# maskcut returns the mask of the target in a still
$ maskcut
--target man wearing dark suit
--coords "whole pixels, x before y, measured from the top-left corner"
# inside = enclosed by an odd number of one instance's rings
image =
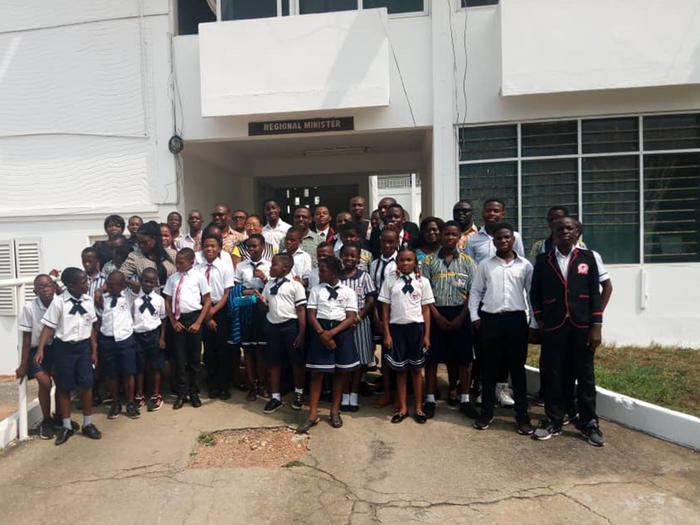
[[[383,226],[390,225],[399,233],[399,249],[403,246],[407,246],[411,248],[415,248],[420,238],[419,228],[415,223],[404,221],[404,210],[393,198],[389,197],[382,199],[379,203],[378,208],[382,217]],[[370,241],[370,249],[374,258],[378,257],[381,251],[380,242],[380,238],[381,228],[377,227],[372,230]]]
[[[580,429],[590,444],[601,447],[604,443],[596,412],[596,393],[593,362],[595,349],[601,342],[602,310],[596,259],[591,251],[575,247],[581,232],[581,224],[573,217],[563,217],[556,225],[556,244],[550,251],[537,256],[534,269],[530,295],[534,316],[542,334],[541,379],[545,386],[545,405],[546,419],[541,422],[534,435],[534,439],[545,440],[560,433],[566,410],[564,387],[567,366],[574,370],[577,382],[577,396],[581,424]]]

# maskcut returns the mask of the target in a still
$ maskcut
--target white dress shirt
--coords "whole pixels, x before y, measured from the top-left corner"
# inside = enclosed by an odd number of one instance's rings
[[[204,276],[209,285],[212,305],[221,300],[226,290],[232,288],[234,283],[234,274],[233,267],[226,264],[221,257],[218,257],[210,263],[206,260],[196,263],[194,268]],[[206,275],[210,267],[208,280]]]
[[[279,219],[277,225],[273,228],[269,223],[265,225],[262,229],[262,234],[267,242],[275,246],[279,246],[284,239],[287,232],[292,226],[281,219]]]
[[[391,304],[390,323],[395,324],[423,323],[422,306],[435,303],[430,280],[424,277],[418,278],[414,272],[406,276],[400,276],[392,275],[386,278],[379,293],[378,301]],[[414,290],[404,292],[404,287],[409,284]],[[408,277],[408,283],[404,278]]]
[[[198,243],[196,239],[192,237],[191,232],[185,235],[180,237],[179,239],[175,241],[175,245],[178,250],[185,248],[189,248],[194,250]],[[201,230],[199,234],[200,240],[202,235]]]
[[[85,293],[78,298],[73,297],[68,290],[55,296],[42,319],[42,324],[55,330],[55,337],[65,342],[77,342],[86,340],[91,337],[93,323],[97,320],[93,299]],[[73,301],[78,301],[84,313],[78,311]],[[75,309],[74,313],[69,313]]]
[[[376,289],[380,290],[387,277],[395,275],[396,267],[396,259],[398,252],[396,252],[390,257],[386,257],[382,255],[378,258],[372,261],[370,265],[370,275],[374,281]]]
[[[253,261],[249,259],[243,259],[236,267],[234,279],[235,283],[241,284],[248,289],[262,290],[264,288],[264,284],[262,280],[254,276],[256,268],[257,269],[261,270],[268,280],[271,263],[263,259],[257,261]]]
[[[179,300],[179,310],[180,314],[184,314],[199,311],[202,307],[202,296],[210,293],[210,288],[203,274],[191,267],[186,273],[176,272],[169,277],[163,291],[164,294],[172,297],[172,303],[173,313],[177,310],[175,302]],[[179,297],[176,297],[178,286],[180,286]],[[179,284],[183,275],[182,284]]]
[[[336,321],[343,321],[347,317],[346,312],[353,312],[357,313],[358,309],[357,295],[355,291],[339,282],[332,286],[326,283],[321,283],[313,288],[310,293],[307,308],[317,310],[317,319],[322,319]],[[337,297],[331,299],[331,290],[335,290]]]
[[[266,317],[269,322],[273,324],[280,324],[290,320],[297,319],[296,307],[307,304],[306,293],[303,285],[293,279],[291,273],[281,278],[271,278],[265,286],[262,293],[268,304],[268,312]],[[279,284],[277,294],[272,294],[271,289]]]
[[[163,319],[167,316],[163,297],[157,294],[153,291],[148,294],[141,291],[133,301],[134,332],[139,333],[143,333],[152,331],[160,327]],[[143,306],[147,296],[150,300],[150,303],[153,307],[153,314],[148,308]],[[140,310],[143,308],[143,312]]]
[[[103,295],[103,303],[101,313],[101,318],[100,333],[107,337],[113,337],[115,341],[119,342],[127,339],[133,334],[132,302],[133,298],[133,294],[125,294],[124,292],[114,297],[108,292]],[[112,306],[113,298],[117,299],[115,306]]]
[[[20,331],[24,332],[31,333],[31,338],[30,347],[38,347],[39,339],[44,326],[41,321],[45,314],[48,307],[44,306],[39,297],[35,297],[32,301],[26,302],[24,306],[18,323]],[[50,339],[47,344],[51,343]]]
[[[310,255],[299,247],[296,252],[292,256],[294,261],[294,265],[291,272],[292,277],[299,277],[303,279],[308,279],[312,269],[312,261]]]
[[[505,312],[529,310],[529,292],[532,280],[533,266],[525,257],[517,256],[509,262],[497,256],[494,256],[483,261],[478,266],[472,285],[468,303],[471,322],[479,319],[479,306],[482,302],[481,310],[492,314]]]
[[[465,252],[473,258],[477,265],[482,261],[496,255],[496,248],[493,242],[493,236],[487,233],[484,227],[481,227],[477,234],[471,235],[467,240]],[[512,248],[518,256],[524,257],[524,247],[519,232],[514,231],[515,242]]]
[[[221,259],[222,263],[230,269],[233,274],[234,268],[233,261],[231,257],[228,253],[222,251],[219,256],[219,259]],[[195,254],[195,264],[206,262],[206,259],[202,251],[196,251]]]

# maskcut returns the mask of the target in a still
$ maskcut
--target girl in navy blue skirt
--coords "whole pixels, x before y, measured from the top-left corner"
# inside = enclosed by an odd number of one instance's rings
[[[342,268],[341,261],[333,256],[319,261],[318,266],[320,283],[311,290],[307,305],[309,324],[312,330],[306,365],[311,374],[309,403],[310,407],[309,418],[297,428],[297,433],[304,433],[319,422],[318,409],[324,373],[333,373],[333,395],[330,416],[331,425],[335,428],[341,428],[340,406],[343,387],[347,379],[347,374],[360,366],[359,358],[355,348],[351,328],[354,324],[357,311],[357,296],[355,291],[340,283],[339,278]]]
[[[391,420],[392,423],[400,423],[408,415],[407,400],[407,370],[411,371],[415,401],[414,419],[421,424],[426,422],[427,418],[422,409],[422,369],[425,362],[425,353],[430,347],[430,310],[428,305],[435,302],[429,279],[421,278],[415,253],[409,249],[403,249],[398,253],[396,275],[388,277],[383,284],[377,300],[382,303],[382,320],[384,327],[384,345],[387,351],[386,358],[387,365],[397,373],[397,409]]]

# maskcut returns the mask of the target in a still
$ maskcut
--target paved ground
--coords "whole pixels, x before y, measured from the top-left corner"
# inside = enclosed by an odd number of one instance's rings
[[[0,502],[4,523],[70,522],[129,523],[347,523],[566,523],[672,523],[676,525],[700,522],[700,458],[698,454],[607,422],[603,426],[608,443],[602,450],[591,447],[571,432],[547,442],[537,442],[515,434],[510,417],[504,417],[488,431],[474,431],[462,415],[440,403],[436,419],[421,427],[409,418],[399,425],[390,425],[388,412],[367,408],[345,418],[345,427],[335,431],[325,421],[312,430],[309,454],[302,458],[303,465],[286,468],[190,469],[186,466],[200,431],[285,424],[296,425],[299,414],[286,407],[269,417],[262,414],[263,400],[247,404],[239,391],[227,402],[206,400],[201,409],[184,408],[177,413],[168,406],[133,421],[124,417],[108,422],[103,411],[95,418],[105,437],[94,442],[77,435],[61,448],[45,441],[33,440],[0,454]]]
[[[5,418],[17,410],[18,398],[18,381],[12,376],[0,376],[0,420]],[[27,386],[28,401],[35,398],[38,390],[36,381],[28,381]]]

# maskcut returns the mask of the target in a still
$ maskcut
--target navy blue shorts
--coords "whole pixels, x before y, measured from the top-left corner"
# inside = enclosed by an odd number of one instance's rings
[[[389,367],[394,370],[400,371],[410,368],[423,368],[426,358],[423,344],[424,332],[424,323],[410,323],[408,324],[390,324],[389,327],[393,345],[386,354],[385,358]]]
[[[161,329],[158,328],[151,331],[133,334],[135,342],[135,353],[137,372],[142,374],[146,367],[156,370],[163,370],[165,361],[165,351],[159,348],[159,342]]]
[[[360,366],[359,357],[355,347],[351,328],[342,332],[335,336],[334,340],[336,344],[335,350],[330,350],[322,344],[319,336],[314,332],[311,337],[306,363],[306,368],[313,372],[318,372],[333,373],[337,371],[342,372],[352,371]],[[329,330],[341,323],[338,321],[333,321],[322,319],[317,320],[325,330]]]
[[[431,347],[426,356],[427,363],[455,363],[461,365],[466,365],[471,363],[473,359],[473,350],[471,324],[468,315],[467,318],[462,326],[455,330],[446,331],[441,329],[434,320],[431,320]],[[463,308],[462,306],[455,306],[451,307],[437,307],[437,309],[446,319],[451,320],[460,315]]]
[[[241,324],[241,345],[247,348],[261,347],[262,350],[268,343],[269,336],[266,332],[270,323],[267,321],[265,313],[260,311],[256,307],[253,310],[253,318],[250,323]]]
[[[304,348],[294,348],[294,341],[298,334],[298,320],[290,320],[279,324],[274,324],[267,321],[267,328],[268,342],[265,351],[265,361],[268,367],[277,367],[281,366],[287,361],[294,366],[303,366],[305,363],[305,353]]]
[[[135,374],[137,370],[136,362],[135,339],[133,335],[125,340],[117,342],[112,338],[99,333],[98,340],[99,364],[102,374],[107,377],[116,377]]]
[[[51,345],[46,345],[45,347],[43,359],[41,365],[36,365],[35,358],[38,348],[39,347],[34,347],[30,348],[29,356],[29,360],[27,368],[27,375],[28,379],[34,379],[37,373],[42,373],[52,374],[52,352]]]
[[[93,369],[91,359],[91,345],[89,339],[73,343],[62,341],[56,338],[52,345],[52,364],[55,382],[57,390],[64,392],[69,392],[77,388],[91,388],[93,384]]]

